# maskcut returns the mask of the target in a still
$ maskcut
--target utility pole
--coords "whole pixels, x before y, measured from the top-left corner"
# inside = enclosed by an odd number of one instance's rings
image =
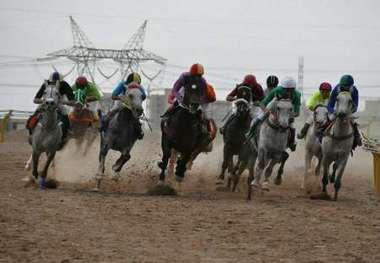
[[[161,66],[165,65],[167,60],[162,57],[142,48],[145,37],[147,23],[146,19],[137,31],[124,46],[122,49],[106,49],[96,48],[79,26],[74,19],[70,15],[70,21],[73,39],[73,46],[69,48],[63,49],[53,52],[47,54],[47,57],[38,59],[39,61],[54,60],[62,57],[74,61],[77,70],[77,74],[82,75],[88,75],[94,82],[94,77],[96,69],[104,78],[108,79],[115,75],[119,71],[121,80],[124,80],[127,74],[131,72],[141,72],[145,77],[145,75],[141,68],[141,64],[145,62],[154,62]],[[118,67],[111,75],[107,76],[101,71],[100,66],[97,62],[103,60],[110,60],[117,63]]]

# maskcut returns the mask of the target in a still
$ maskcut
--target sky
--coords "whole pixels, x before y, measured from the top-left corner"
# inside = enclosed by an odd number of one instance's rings
[[[106,1],[94,0],[75,1],[71,0],[60,1],[52,0],[0,0],[0,109],[34,110],[32,100],[40,85],[53,69],[52,65],[63,73],[68,73],[73,64],[67,60],[59,60],[46,63],[31,63],[36,58],[44,57],[47,53],[72,46],[72,35],[68,16],[72,15],[81,28],[97,48],[121,49],[144,20],[148,20],[144,48],[167,59],[168,63],[163,74],[152,84],[151,88],[170,88],[181,72],[188,70],[191,64],[197,62],[202,63],[205,68],[205,78],[216,88],[218,99],[224,99],[228,91],[248,73],[254,74],[263,86],[268,75],[275,74],[281,78],[288,75],[297,78],[298,57],[304,57],[304,84],[306,96],[316,89],[321,82],[326,81],[336,84],[342,74],[352,74],[362,96],[371,97],[380,97],[380,17],[380,1],[328,0],[258,0],[194,0],[190,1],[172,0],[148,1],[110,0]],[[109,80],[104,79],[98,74],[96,80],[103,91],[110,91],[117,84],[119,75]],[[116,68],[116,64],[105,62],[100,66],[105,74],[111,74]],[[162,68],[151,63],[142,66],[143,70],[153,75]],[[67,79],[71,84],[75,77],[73,73]],[[148,81],[143,79],[143,85],[148,86]]]

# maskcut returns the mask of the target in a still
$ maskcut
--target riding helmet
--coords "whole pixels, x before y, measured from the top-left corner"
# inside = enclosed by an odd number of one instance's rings
[[[267,85],[267,87],[277,87],[279,83],[279,81],[278,77],[274,75],[270,75],[270,77],[269,75],[266,81]]]
[[[257,84],[256,77],[254,75],[250,74],[249,74],[245,76],[243,82],[244,83],[249,85],[253,85]]]
[[[288,76],[284,78],[283,78],[281,82],[281,86],[286,89],[292,89],[296,88],[296,82],[294,78],[289,76]]]
[[[204,68],[201,64],[197,63],[195,64],[193,64],[190,68],[190,74],[193,75],[203,75],[204,73]]]
[[[127,85],[132,82],[137,82],[135,83],[141,84],[141,78],[139,74],[135,72],[133,72],[129,74],[126,80],[126,83]]]
[[[80,76],[76,79],[75,83],[77,83],[75,84],[81,87],[83,87],[87,85],[88,83],[87,78],[84,76]]]
[[[354,80],[352,76],[350,75],[343,75],[340,80],[339,84],[342,86],[347,86],[349,87],[353,85],[354,84]]]
[[[324,90],[331,91],[332,87],[330,83],[326,82],[322,82],[319,87],[319,88],[322,92]]]

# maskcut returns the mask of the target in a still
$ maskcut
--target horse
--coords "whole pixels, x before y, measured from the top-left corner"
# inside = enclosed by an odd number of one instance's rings
[[[161,171],[159,178],[159,183],[163,183],[165,180],[165,173],[170,157],[172,162],[174,162],[174,157],[177,151],[179,153],[175,173],[177,182],[181,182],[183,180],[187,167],[188,162],[193,158],[193,154],[200,148],[202,148],[202,125],[200,93],[202,91],[195,85],[184,88],[184,98],[182,102],[178,102],[178,106],[174,110],[170,119],[162,119],[161,124],[161,130],[162,134],[161,139],[161,146],[163,155],[161,162],[157,163]]]
[[[334,184],[334,188],[335,190],[333,200],[338,201],[338,193],[341,187],[341,181],[352,147],[354,139],[352,123],[352,111],[353,103],[351,95],[349,92],[340,92],[337,97],[335,111],[334,113],[336,117],[332,124],[326,129],[325,134],[322,140],[322,167],[323,171],[322,184],[322,190],[321,197],[324,199],[330,199],[326,189],[329,182]],[[332,163],[336,171],[329,177],[329,170]],[[311,198],[319,198],[319,196],[315,196]]]
[[[129,160],[131,156],[130,153],[138,137],[138,132],[137,125],[140,125],[139,120],[143,113],[142,103],[144,99],[144,94],[138,89],[127,89],[125,94],[121,99],[123,106],[112,117],[109,122],[107,129],[100,131],[100,140],[99,163],[98,171],[96,175],[96,185],[95,190],[99,190],[101,182],[104,176],[105,166],[105,161],[107,154],[110,149],[120,152],[120,156],[112,166],[112,177],[116,182],[120,177],[120,172],[125,163]],[[99,109],[98,116],[103,115]]]
[[[86,155],[90,147],[96,138],[97,136],[97,130],[98,130],[96,126],[98,122],[97,117],[88,109],[88,105],[85,100],[86,99],[85,94],[80,88],[74,92],[75,96],[76,103],[73,108],[73,110],[69,115],[70,122],[72,133],[70,137],[74,139],[77,147],[78,152],[81,146],[85,142],[84,150],[82,155]]]
[[[224,180],[225,171],[226,171],[228,167],[228,171],[231,175],[228,179],[227,187],[230,188],[231,186],[231,180],[232,173],[234,169],[233,158],[234,155],[239,155],[246,139],[245,135],[248,131],[251,119],[250,116],[250,110],[248,102],[244,99],[238,99],[234,101],[236,109],[235,115],[231,121],[227,123],[224,129],[223,138],[224,143],[223,154],[223,160],[221,172],[219,176],[219,180]],[[232,191],[236,191],[235,190],[237,182],[234,182],[233,186]]]
[[[259,137],[257,140],[256,153],[251,158],[255,159],[257,155],[257,165],[255,171],[255,176],[250,175],[248,178],[248,195],[247,199],[251,201],[252,186],[264,190],[269,191],[268,182],[275,164],[281,163],[281,171],[288,156],[286,149],[288,144],[289,128],[290,123],[289,121],[292,116],[292,104],[290,100],[286,99],[278,100],[276,99],[268,105],[269,115],[265,122],[260,125]],[[265,169],[265,179],[263,183],[261,183],[261,176],[264,169]],[[276,178],[276,180],[281,180],[281,176]],[[252,160],[253,166],[256,160]],[[281,181],[275,183],[279,185]]]
[[[315,169],[315,176],[319,177],[321,165],[322,158],[321,137],[321,129],[327,124],[328,120],[328,110],[326,106],[319,104],[314,108],[313,115],[313,122],[306,135],[305,142],[305,161],[304,174],[301,185],[301,189],[305,189],[305,186],[311,165],[312,158],[316,157],[318,161],[317,165]]]
[[[40,108],[41,113],[40,118],[31,136],[32,154],[32,174],[36,180],[40,175],[40,186],[43,190],[46,186],[46,181],[47,173],[50,163],[54,158],[57,150],[58,150],[62,140],[62,123],[59,122],[58,117],[58,108],[60,100],[59,87],[59,83],[52,85],[45,82],[46,87],[43,98],[43,102]],[[47,159],[43,170],[39,175],[38,168],[39,159],[42,153],[46,153]]]

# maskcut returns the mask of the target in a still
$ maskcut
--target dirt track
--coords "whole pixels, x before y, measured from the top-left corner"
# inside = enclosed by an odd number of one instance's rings
[[[7,137],[8,142],[0,145],[0,262],[380,262],[380,201],[374,195],[372,189],[372,164],[370,155],[360,151],[349,161],[339,202],[311,201],[299,189],[303,158],[301,145],[288,163],[283,185],[278,187],[273,186],[271,191],[263,196],[255,196],[255,200],[249,203],[244,200],[245,194],[243,190],[239,193],[216,192],[214,184],[222,148],[216,147],[214,153],[204,156],[194,164],[195,168],[187,176],[183,192],[177,197],[152,197],[145,194],[148,187],[153,184],[158,171],[154,164],[160,158],[158,141],[148,137],[145,143],[138,143],[130,162],[122,171],[123,180],[117,184],[106,180],[102,191],[98,193],[92,192],[93,183],[87,183],[96,170],[96,147],[88,158],[80,158],[69,150],[57,157],[56,178],[63,182],[59,189],[43,191],[32,187],[24,188],[22,179],[27,173],[22,170],[30,149],[22,135],[16,134]]]

